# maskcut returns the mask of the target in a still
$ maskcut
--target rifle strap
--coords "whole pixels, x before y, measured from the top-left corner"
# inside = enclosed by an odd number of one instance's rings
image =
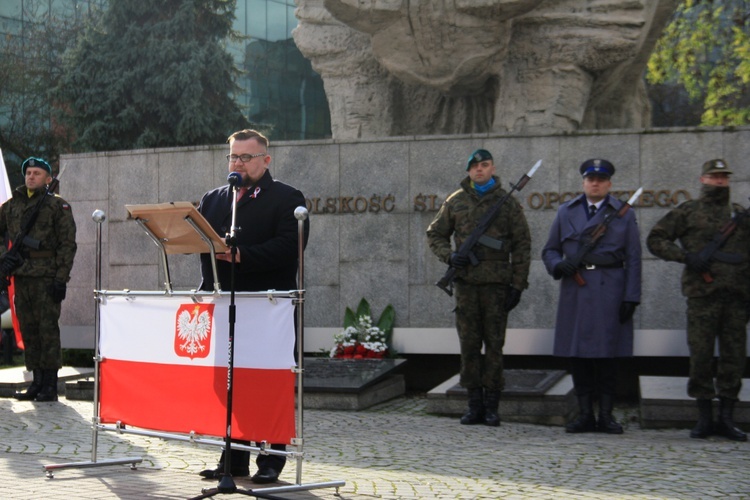
[[[42,205],[46,200],[50,192],[53,185],[56,185],[56,179],[52,179],[54,180],[46,187],[45,191],[41,194],[41,198],[36,203],[28,214],[28,219],[22,222],[19,235],[17,235],[16,240],[11,240],[14,245],[20,245],[25,237],[29,234],[37,219]]]

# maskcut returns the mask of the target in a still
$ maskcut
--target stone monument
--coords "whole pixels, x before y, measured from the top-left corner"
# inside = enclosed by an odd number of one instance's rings
[[[450,1],[410,0],[297,0],[299,24],[292,34],[297,45],[323,79],[330,109],[333,138],[338,139],[415,135],[493,133],[547,134],[573,131],[579,129],[636,128],[650,125],[650,108],[642,76],[653,47],[676,6],[678,0],[456,0]]]

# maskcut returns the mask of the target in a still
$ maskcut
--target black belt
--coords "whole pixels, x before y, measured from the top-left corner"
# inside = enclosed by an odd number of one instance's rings
[[[593,270],[599,268],[599,269],[616,268],[624,268],[624,261],[620,261],[606,264],[590,264],[582,263],[580,267],[586,270]]]
[[[56,253],[52,250],[31,250],[22,252],[24,257],[32,259],[43,258],[47,258],[54,257]]]

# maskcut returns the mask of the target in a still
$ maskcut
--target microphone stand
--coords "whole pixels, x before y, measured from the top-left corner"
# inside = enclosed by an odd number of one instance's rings
[[[242,229],[236,226],[237,196],[242,179],[238,173],[233,173],[228,176],[228,181],[232,187],[232,212],[230,232],[226,236],[226,243],[230,250],[231,259],[228,349],[227,398],[226,427],[224,461],[224,471],[221,475],[217,487],[202,490],[203,494],[193,498],[194,500],[212,497],[217,494],[237,494],[272,500],[284,500],[279,497],[250,490],[238,489],[231,474],[231,436],[233,387],[234,347],[234,337],[236,317],[235,294],[235,279],[237,248],[237,232]]]

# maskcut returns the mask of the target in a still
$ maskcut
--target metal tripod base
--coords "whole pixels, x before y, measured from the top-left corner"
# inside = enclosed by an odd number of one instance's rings
[[[314,489],[329,488],[335,487],[338,496],[338,489],[346,484],[344,480],[318,483],[300,484],[246,490],[237,488],[231,476],[223,475],[220,480],[216,488],[207,488],[202,490],[202,495],[195,497],[189,500],[194,500],[212,497],[218,494],[237,494],[259,498],[273,500],[283,500],[283,497],[274,496],[275,493],[281,493],[301,491],[306,491]]]
[[[131,468],[132,470],[136,469],[136,464],[142,463],[142,457],[129,457],[125,458],[103,460],[97,461],[79,462],[59,464],[50,464],[42,466],[47,478],[54,478],[53,470],[69,468],[87,468],[112,465],[118,465],[131,464]]]

